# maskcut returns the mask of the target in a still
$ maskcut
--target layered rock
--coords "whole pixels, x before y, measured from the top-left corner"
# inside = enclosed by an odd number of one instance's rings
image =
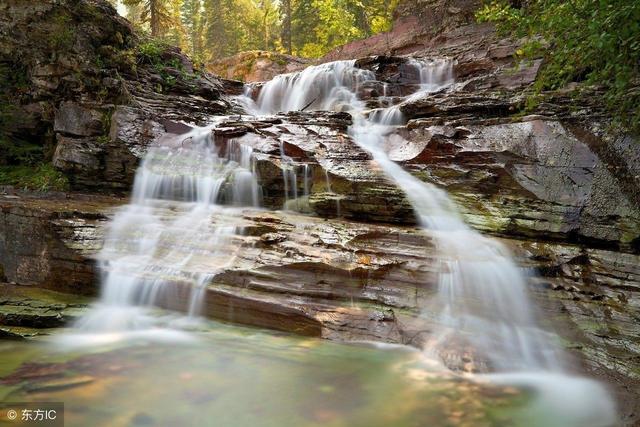
[[[247,211],[238,213],[246,233],[236,236],[243,249],[230,267],[215,274],[207,290],[204,309],[210,317],[337,340],[371,340],[419,346],[432,328],[421,311],[434,292],[439,263],[430,234],[412,227],[416,219],[404,195],[348,136],[349,114],[302,111],[268,117],[248,117],[222,97],[242,92],[242,86],[198,71],[176,50],[163,48],[156,58],[139,54],[140,41],[105,2],[84,0],[80,2],[11,2],[2,5],[0,45],[33,52],[33,59],[15,64],[10,50],[0,52],[0,61],[26,73],[28,90],[17,101],[21,117],[8,131],[14,137],[30,136],[49,146],[55,167],[67,174],[74,188],[103,192],[129,189],[137,164],[149,147],[168,136],[181,134],[219,114],[231,114],[214,130],[214,141],[223,156],[231,143],[251,146],[265,207],[310,213]],[[365,83],[357,92],[372,110],[395,103],[408,121],[387,143],[388,156],[419,177],[449,190],[471,227],[504,237],[525,268],[535,268],[541,273],[529,286],[546,319],[591,372],[628,389],[625,398],[637,398],[639,348],[638,317],[640,228],[638,146],[634,138],[608,134],[606,118],[595,100],[599,92],[591,89],[577,109],[568,92],[547,93],[534,109],[525,110],[526,89],[534,81],[540,61],[514,66],[515,42],[498,38],[490,26],[472,24],[468,6],[476,3],[462,0],[436,3],[431,15],[401,19],[392,33],[348,46],[324,59],[349,58],[385,53],[397,55],[361,58],[356,65],[374,72],[378,81]],[[86,294],[96,294],[94,258],[102,243],[104,225],[122,199],[95,196],[0,194],[0,282]],[[396,56],[409,51],[422,58],[451,58],[457,83],[439,93],[402,99],[419,88],[419,77],[407,57]],[[42,327],[29,312],[42,306],[33,299],[6,299],[1,305],[5,323]],[[55,33],[78,21],[86,23],[75,33],[67,34],[51,46],[39,45],[38,31]],[[177,283],[175,297],[163,300],[165,307],[184,309],[188,290]],[[58,325],[70,319],[62,307],[43,318]]]
[[[432,326],[424,309],[437,290],[437,277],[441,264],[429,232],[413,227],[367,224],[336,219],[326,220],[290,212],[243,210],[233,215],[233,223],[243,227],[244,232],[235,237],[240,247],[232,263],[220,272],[213,258],[211,264],[212,277],[204,300],[203,313],[213,318],[338,340],[370,340],[419,346],[430,334]],[[556,330],[565,345],[583,361],[583,369],[628,389],[620,392],[629,397],[640,380],[637,375],[640,346],[637,333],[640,256],[578,245],[504,239],[504,243],[514,251],[524,268],[535,268],[539,275],[530,280],[530,292],[542,311],[541,318],[550,330]],[[20,195],[0,200],[3,216],[0,226],[0,235],[7,236],[0,247],[6,279],[21,285],[44,286],[57,290],[94,293],[93,259],[101,246],[105,217],[123,200],[57,196],[46,200]],[[189,290],[177,282],[170,298],[160,301],[167,308],[184,310],[189,302]],[[222,222],[232,219],[217,215],[215,221]],[[168,209],[166,216],[178,214]]]
[[[554,240],[586,242],[594,246],[613,248],[628,252],[637,252],[640,235],[640,214],[637,191],[624,184],[622,169],[626,162],[612,164],[607,160],[601,159],[591,147],[593,142],[583,135],[589,131],[563,122],[533,118],[528,121],[485,126],[429,126],[416,120],[409,123],[404,140],[389,149],[391,158],[404,164],[418,176],[446,188],[458,203],[469,224],[485,232],[531,237],[541,240]],[[608,150],[633,156],[640,154],[631,140],[620,141],[616,144],[609,144]],[[637,175],[630,163],[627,175]]]
[[[32,2],[8,1],[0,5],[0,68],[14,71],[13,77],[0,79],[0,100],[11,105],[11,115],[0,123],[0,136],[14,145],[25,139],[42,147],[37,154],[37,161],[52,161],[55,167],[67,175],[73,188],[101,190],[128,189],[140,152],[139,147],[155,142],[166,132],[176,132],[173,122],[184,121],[195,124],[204,124],[213,115],[226,112],[230,105],[221,98],[222,92],[237,87],[236,83],[223,81],[205,72],[194,69],[192,62],[177,49],[140,39],[127,21],[120,17],[112,6],[104,0],[92,0],[51,2],[42,0]],[[17,160],[4,158],[4,152],[0,164]],[[28,54],[16,56],[17,51]]]
[[[306,59],[280,53],[264,51],[248,51],[239,53],[230,57],[220,59],[207,64],[207,69],[211,72],[228,79],[240,80],[247,83],[252,82],[258,82],[270,80],[277,75],[287,73],[298,71],[309,65],[311,61]]]
[[[87,299],[66,293],[62,293],[45,290],[29,286],[20,286],[1,283],[2,293],[0,297],[0,338],[18,339],[29,338],[39,335],[46,334],[59,328],[78,318],[84,311],[88,303]]]
[[[89,257],[102,246],[102,225],[107,219],[106,215],[119,199],[102,199],[95,195],[83,197],[66,198],[64,195],[54,194],[47,197],[22,197],[10,195],[0,195],[0,268],[6,281],[17,284],[49,288],[81,295],[93,295],[96,291],[93,263]]]
[[[255,168],[263,193],[263,206],[277,209],[287,206],[292,209],[314,213],[323,217],[343,216],[348,218],[384,222],[415,223],[411,207],[400,190],[381,173],[372,162],[370,154],[356,146],[346,132],[352,118],[348,113],[294,112],[265,118],[244,116],[222,122],[214,131],[216,142],[224,155],[229,140],[253,148]]]

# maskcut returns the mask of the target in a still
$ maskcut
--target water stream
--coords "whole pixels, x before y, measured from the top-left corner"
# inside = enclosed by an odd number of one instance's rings
[[[101,295],[99,301],[75,325],[75,333],[60,338],[66,343],[90,344],[130,337],[148,336],[162,339],[180,335],[179,328],[166,328],[186,321],[183,317],[159,316],[155,309],[159,305],[175,308],[176,301],[184,300],[181,309],[193,320],[200,314],[204,293],[212,276],[232,263],[241,245],[239,238],[243,231],[234,206],[260,206],[261,192],[256,177],[251,148],[230,140],[224,153],[214,143],[211,136],[215,123],[208,127],[195,129],[187,134],[167,137],[149,150],[137,172],[130,203],[119,210],[109,225],[103,249],[98,255],[98,266],[101,273]]]
[[[361,84],[377,80],[374,72],[356,67],[355,61],[340,61],[310,67],[298,73],[277,76],[262,86],[256,99],[246,96],[240,101],[251,114],[270,115],[281,111],[314,110],[350,112],[353,120],[348,133],[358,146],[370,153],[375,163],[407,196],[423,229],[434,238],[439,264],[438,290],[431,304],[424,308],[424,321],[438,326],[418,358],[441,361],[439,375],[452,375],[445,367],[459,365],[461,354],[470,348],[475,362],[486,374],[470,377],[475,383],[531,391],[536,395],[524,413],[508,420],[519,425],[608,426],[614,419],[614,407],[606,391],[596,382],[568,374],[568,361],[552,340],[554,335],[540,328],[526,289],[527,280],[507,249],[496,240],[483,236],[466,225],[446,192],[432,184],[420,180],[388,158],[385,148],[389,137],[400,138],[396,130],[406,122],[399,105],[385,96],[381,107],[370,109],[358,95]],[[169,138],[150,149],[137,172],[131,202],[118,211],[109,226],[105,244],[98,257],[102,284],[101,298],[59,343],[117,343],[124,335],[145,341],[192,337],[179,331],[200,313],[204,293],[211,277],[231,264],[241,248],[242,222],[238,207],[260,205],[261,191],[250,148],[230,141],[223,150],[212,138],[212,130],[221,119],[212,118],[211,126]],[[280,370],[296,368],[298,361],[277,361],[283,353],[258,351],[253,357],[241,352],[229,354],[202,345],[180,348],[180,353],[193,365],[197,375],[231,384],[219,364],[202,361],[206,354],[249,359],[250,366],[259,365],[261,356],[275,363]],[[452,62],[442,59],[410,62],[420,80],[415,82],[416,91],[403,99],[404,103],[453,86]],[[339,356],[324,360],[312,352],[304,353],[332,379],[322,378],[328,384],[339,383],[352,372],[350,361],[354,354],[374,358],[383,357],[373,351],[353,351],[335,344],[309,344],[338,350]],[[310,193],[310,167],[292,162],[282,151],[285,208],[299,208],[298,173],[302,174],[304,198]],[[166,355],[162,346],[148,350],[157,370],[139,368],[143,383],[164,370],[180,377],[171,367],[176,361]],[[334,425],[370,425],[376,415],[364,409],[353,394],[345,411],[355,418]],[[418,405],[405,412],[399,425],[412,425],[410,419],[431,420],[446,426],[441,410],[435,418]],[[256,423],[262,413],[273,414],[259,405],[260,393],[247,394],[257,409],[246,425],[278,425],[279,416],[270,415],[269,423]],[[330,423],[341,403],[338,398],[325,412],[312,412],[317,418],[303,425]],[[181,300],[187,318],[158,313],[155,307]],[[393,353],[386,356],[392,369],[415,363],[415,352],[410,358]],[[371,405],[378,396],[371,391],[380,385],[375,379],[362,380],[363,387],[377,396],[361,404]],[[414,388],[415,384],[396,380],[391,388],[403,396],[402,387]],[[285,396],[295,396],[305,381],[286,389]],[[484,411],[485,425],[504,423]],[[332,359],[351,368],[328,368]],[[222,404],[214,415],[226,420]],[[295,404],[283,410],[295,418]],[[217,336],[213,348],[226,341]],[[252,381],[247,377],[244,386],[234,383],[239,390]],[[242,373],[242,363],[232,366]],[[365,364],[375,370],[376,361]],[[328,174],[326,188],[332,192]],[[313,369],[300,371],[309,376]],[[347,384],[346,391],[358,389]],[[133,386],[126,393],[136,393]]]
[[[356,67],[355,61],[340,61],[307,68],[301,72],[278,76],[263,85],[253,108],[253,113],[266,114],[303,109],[347,111],[354,117],[348,132],[355,143],[370,153],[377,164],[404,192],[410,201],[420,224],[435,238],[440,267],[437,296],[424,312],[424,316],[439,325],[424,349],[425,355],[441,359],[444,365],[457,365],[464,349],[469,348],[491,374],[491,381],[531,386],[552,402],[559,395],[576,397],[568,400],[567,421],[576,416],[594,425],[606,425],[614,419],[613,405],[605,390],[596,382],[571,376],[567,373],[568,363],[563,354],[552,341],[552,334],[540,328],[526,289],[526,278],[506,248],[495,240],[482,235],[465,224],[447,193],[432,184],[419,180],[390,159],[385,150],[386,139],[392,135],[397,138],[396,128],[406,123],[399,104],[367,111],[365,102],[357,97],[359,85],[377,79],[373,72]],[[412,101],[447,88],[454,83],[451,60],[424,61],[412,60],[408,63],[415,68],[419,77],[418,90],[403,100]]]

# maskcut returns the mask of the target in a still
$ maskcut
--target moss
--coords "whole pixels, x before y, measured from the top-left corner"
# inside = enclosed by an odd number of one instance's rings
[[[102,135],[97,138],[97,142],[100,144],[104,145],[109,143],[110,141],[110,137],[107,135]]]
[[[0,166],[0,185],[11,185],[19,188],[40,191],[63,191],[69,189],[69,184],[67,178],[53,167],[51,163],[47,163],[34,166]]]
[[[49,45],[52,50],[64,52],[69,50],[73,45],[75,39],[74,28],[76,27],[72,21],[71,17],[67,15],[61,14],[52,19],[52,27],[49,39]]]

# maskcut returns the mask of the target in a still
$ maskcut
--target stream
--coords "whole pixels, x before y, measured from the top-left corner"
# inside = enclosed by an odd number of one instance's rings
[[[211,125],[165,141],[149,150],[137,174],[130,204],[120,209],[110,223],[104,247],[98,256],[102,288],[100,299],[69,330],[32,343],[2,343],[2,353],[13,355],[0,368],[0,390],[4,401],[64,401],[67,426],[183,425],[258,426],[548,426],[606,426],[614,423],[615,406],[601,384],[573,374],[552,333],[539,327],[538,315],[527,294],[525,276],[504,246],[465,225],[446,192],[413,176],[386,156],[385,144],[405,122],[397,100],[373,109],[358,97],[359,85],[376,79],[373,72],[356,67],[355,61],[341,61],[310,67],[299,73],[282,75],[257,87],[248,86],[246,94],[238,99],[249,114],[266,115],[306,109],[349,112],[353,119],[348,136],[371,156],[380,170],[408,196],[420,225],[434,234],[439,257],[439,284],[432,303],[422,308],[422,316],[439,325],[424,349],[367,343],[339,343],[267,332],[206,321],[199,317],[204,292],[212,277],[224,270],[238,253],[243,230],[237,219],[239,206],[260,207],[261,191],[250,148],[231,142],[224,154],[218,151],[210,133],[222,118],[212,119]],[[406,98],[423,97],[455,85],[449,60],[413,61],[420,79],[416,91]],[[285,209],[296,209],[298,200],[309,194],[297,194],[297,179],[304,179],[304,193],[308,192],[306,165],[293,165],[282,149]],[[184,317],[160,311],[155,307],[171,300],[177,288],[189,291],[189,305]],[[481,373],[462,373],[448,368],[463,356],[458,349],[467,348]],[[212,218],[225,218],[212,225]]]

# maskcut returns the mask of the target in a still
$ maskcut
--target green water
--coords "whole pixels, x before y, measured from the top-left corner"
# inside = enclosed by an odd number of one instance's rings
[[[397,348],[379,348],[369,345],[350,345],[261,332],[255,330],[216,324],[210,330],[197,333],[193,342],[153,343],[140,338],[133,342],[94,346],[89,349],[59,352],[49,341],[0,342],[0,399],[4,402],[31,401],[65,402],[65,426],[333,426],[494,426],[523,424],[518,415],[527,404],[526,394],[509,387],[483,386],[434,370],[418,352]]]

